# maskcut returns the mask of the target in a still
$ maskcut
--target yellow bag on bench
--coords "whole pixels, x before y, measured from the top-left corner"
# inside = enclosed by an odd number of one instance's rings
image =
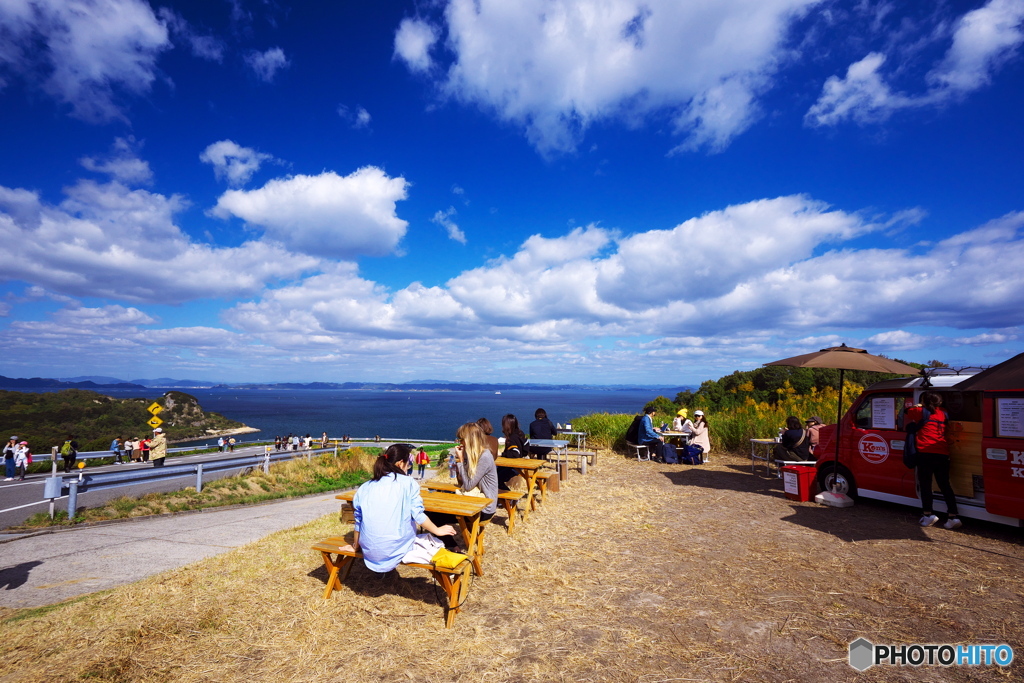
[[[440,548],[431,560],[436,567],[443,569],[455,569],[463,562],[468,560],[468,556],[460,553],[453,552],[445,548]]]

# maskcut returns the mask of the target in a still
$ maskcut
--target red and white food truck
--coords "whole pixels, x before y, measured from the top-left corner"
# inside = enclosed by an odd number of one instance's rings
[[[941,394],[950,419],[947,430],[951,462],[950,477],[961,516],[1020,526],[1024,517],[1024,353],[989,369],[954,372],[946,369],[929,370],[929,376],[881,381],[867,388],[853,403],[842,419],[838,467],[835,463],[835,424],[822,427],[816,452],[818,481],[823,490],[829,490],[835,480],[841,491],[853,497],[871,498],[920,507],[915,471],[906,467],[902,458],[905,438],[904,413],[906,405],[920,402],[921,393],[932,390]],[[945,511],[945,502],[937,491],[933,503],[937,511]]]

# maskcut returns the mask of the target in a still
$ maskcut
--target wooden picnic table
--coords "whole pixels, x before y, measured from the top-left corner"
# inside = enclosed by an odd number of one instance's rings
[[[507,532],[510,536],[515,528],[516,514],[518,507],[518,501],[527,494],[523,492],[505,491],[499,490],[498,497],[498,502],[507,514]],[[432,480],[421,482],[421,488],[431,491],[435,491],[455,493],[462,491],[458,485],[450,483],[441,483]],[[525,522],[525,513],[523,516]]]
[[[493,501],[488,498],[460,495],[426,490],[420,492],[426,513],[448,514],[455,516],[459,521],[459,525],[467,555],[472,563],[475,576],[483,576],[482,562],[484,535],[481,530],[480,519],[482,511]],[[352,503],[356,493],[356,489],[336,495],[337,499]]]
[[[495,459],[495,465],[499,467],[508,467],[516,470],[520,476],[522,476],[527,483],[527,496],[530,502],[529,510],[536,510],[536,502],[534,494],[537,488],[537,478],[538,470],[545,464],[544,460],[529,458],[517,458],[499,457]]]

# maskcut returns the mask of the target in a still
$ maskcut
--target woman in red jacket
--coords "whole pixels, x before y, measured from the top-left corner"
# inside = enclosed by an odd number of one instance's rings
[[[949,476],[950,467],[949,448],[945,434],[949,415],[941,408],[942,398],[937,392],[925,392],[921,397],[922,403],[907,408],[905,421],[917,423],[915,437],[918,456],[916,471],[922,504],[922,515],[919,525],[926,527],[934,525],[940,519],[933,513],[932,506],[933,495],[932,482],[933,475],[946,503],[949,517],[943,527],[949,529],[955,529],[961,526],[954,492],[951,486]]]

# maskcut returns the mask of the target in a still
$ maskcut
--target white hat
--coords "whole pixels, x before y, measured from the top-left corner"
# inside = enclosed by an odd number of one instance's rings
[[[704,412],[700,410],[696,410],[694,413],[695,416],[703,416],[704,414]]]
[[[163,429],[158,427],[153,430],[153,433],[162,433]]]

